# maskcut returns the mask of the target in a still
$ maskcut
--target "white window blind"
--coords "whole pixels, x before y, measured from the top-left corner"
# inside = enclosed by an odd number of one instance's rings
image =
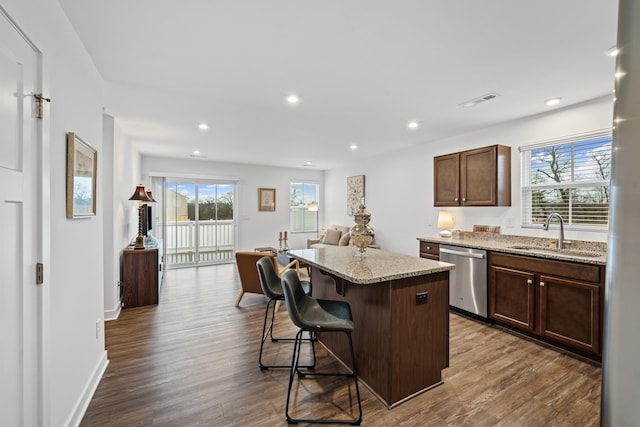
[[[533,145],[521,147],[522,226],[532,226],[542,224],[551,212],[558,212],[564,219],[565,225],[576,228],[585,228],[606,229],[608,222],[609,186],[611,166],[612,140],[611,131],[608,129],[589,133],[562,138]]]
[[[318,232],[318,210],[309,210],[309,203],[318,202],[319,184],[307,182],[298,182],[290,181],[290,232]]]

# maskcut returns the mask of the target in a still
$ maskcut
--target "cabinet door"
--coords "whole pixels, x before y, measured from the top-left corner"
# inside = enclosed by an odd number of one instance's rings
[[[460,153],[456,153],[442,156],[434,157],[434,206],[460,206],[459,194],[460,174]]]
[[[462,152],[460,160],[461,168],[461,189],[462,205],[469,206],[495,206],[497,203],[496,191],[497,187],[496,181],[497,177],[497,146],[491,146],[478,149]]]
[[[557,277],[542,275],[540,280],[541,320],[541,334],[558,341],[597,354],[600,350],[600,285],[557,278]]]
[[[489,305],[489,314],[490,318],[497,320],[516,327],[533,331],[534,327],[534,275],[532,273],[500,267],[493,266],[490,268]]]

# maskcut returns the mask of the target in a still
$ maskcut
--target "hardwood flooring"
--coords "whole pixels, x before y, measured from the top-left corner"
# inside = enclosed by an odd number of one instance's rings
[[[286,426],[284,411],[288,379],[288,370],[259,370],[257,361],[266,298],[246,293],[239,308],[233,306],[240,287],[234,263],[223,265],[166,271],[159,305],[123,310],[118,320],[106,322],[106,345],[110,362],[80,426]],[[455,314],[450,314],[450,367],[443,372],[444,384],[389,410],[365,387],[361,387],[364,426],[599,426],[601,369],[556,351]],[[322,416],[349,417],[355,409],[353,384],[343,379],[296,379],[294,390],[295,416]],[[289,363],[292,349],[290,343],[267,343],[266,363]],[[295,335],[284,305],[276,315],[276,335]],[[341,368],[322,347],[318,346],[318,368]]]

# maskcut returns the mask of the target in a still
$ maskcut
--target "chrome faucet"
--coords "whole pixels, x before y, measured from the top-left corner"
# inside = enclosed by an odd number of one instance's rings
[[[565,244],[564,233],[564,222],[562,217],[558,212],[553,212],[548,215],[543,226],[543,230],[548,231],[551,218],[555,217],[558,218],[560,226],[559,239],[558,237],[557,248],[559,249],[563,249]]]

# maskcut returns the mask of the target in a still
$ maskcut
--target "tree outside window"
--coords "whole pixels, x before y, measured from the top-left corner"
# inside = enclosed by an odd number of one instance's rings
[[[523,225],[542,224],[551,212],[557,212],[562,215],[567,225],[581,227],[606,227],[608,223],[609,184],[611,168],[611,148],[612,140],[610,132],[587,135],[583,137],[555,141],[548,144],[521,148],[523,156],[523,177],[522,181]]]

